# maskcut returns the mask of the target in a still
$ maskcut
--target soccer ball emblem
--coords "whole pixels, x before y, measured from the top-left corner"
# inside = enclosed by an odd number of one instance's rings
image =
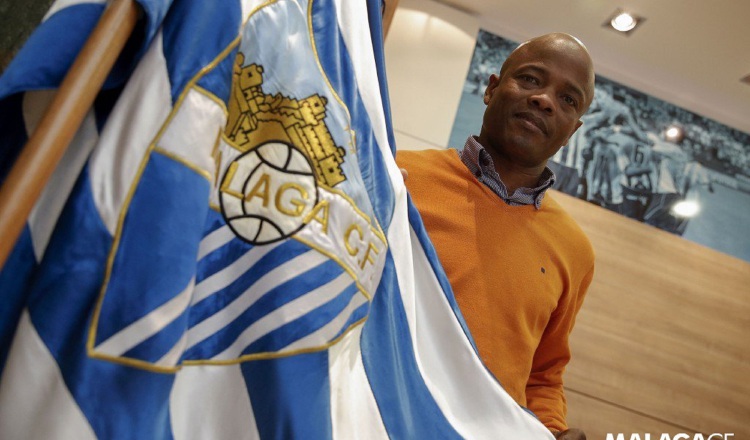
[[[219,196],[223,215],[229,226],[237,236],[254,245],[269,244],[289,237],[304,227],[306,217],[318,202],[317,183],[313,169],[307,157],[297,148],[286,143],[274,141],[263,144],[239,156],[229,165],[222,179]]]

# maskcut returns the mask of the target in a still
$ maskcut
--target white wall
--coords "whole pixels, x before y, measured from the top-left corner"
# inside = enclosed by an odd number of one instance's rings
[[[388,33],[385,44],[386,68],[397,149],[446,148],[473,51],[479,27],[478,19],[430,0],[401,0]]]

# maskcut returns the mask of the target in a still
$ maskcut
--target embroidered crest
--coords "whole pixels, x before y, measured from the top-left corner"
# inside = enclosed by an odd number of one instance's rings
[[[383,274],[388,245],[374,214],[357,159],[354,127],[366,134],[368,129],[362,116],[355,120],[327,77],[318,55],[307,11],[293,2],[272,2],[252,13],[233,60],[232,85],[226,102],[222,98],[225,59],[219,57],[191,81],[191,86],[177,102],[159,144],[169,146],[171,152],[194,149],[195,164],[173,159],[174,154],[145,161],[144,179],[132,193],[134,200],[110,259],[111,274],[104,284],[88,344],[90,356],[159,371],[173,371],[187,364],[225,364],[291,355],[325,349],[367,318],[370,300]],[[153,229],[153,212],[174,216],[192,229],[161,228],[148,245],[166,242],[168,252],[151,252],[133,233]],[[303,40],[279,55],[277,46],[255,36],[291,33]],[[210,129],[206,109],[215,105],[227,116]],[[219,136],[214,145],[196,137],[197,130]],[[207,193],[209,206],[205,220],[194,218],[205,206]],[[229,47],[221,56],[231,57]],[[189,182],[192,190],[183,194]],[[169,209],[179,201],[179,209]],[[119,264],[126,261],[145,264]]]
[[[234,64],[232,92],[225,135],[231,145],[244,153],[232,161],[223,175],[220,187],[220,197],[222,212],[227,222],[238,237],[252,244],[267,244],[289,237],[300,230],[311,219],[310,215],[318,201],[318,184],[332,187],[346,180],[340,164],[344,161],[344,148],[336,146],[325,121],[327,98],[314,94],[300,100],[279,94],[265,94],[262,87],[264,67],[256,64],[244,65],[245,57],[240,51]]]

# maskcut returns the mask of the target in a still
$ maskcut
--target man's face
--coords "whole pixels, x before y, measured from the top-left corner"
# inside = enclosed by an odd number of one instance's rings
[[[582,50],[565,41],[532,41],[512,54],[501,76],[492,75],[484,97],[486,109],[479,141],[494,155],[515,165],[527,168],[540,167],[564,145],[581,124],[580,117],[590,105],[593,91],[591,85],[592,72],[589,58]]]

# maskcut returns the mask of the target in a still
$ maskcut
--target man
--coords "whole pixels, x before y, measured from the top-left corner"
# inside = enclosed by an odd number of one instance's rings
[[[594,92],[594,74],[591,58],[582,43],[571,35],[555,33],[533,39],[519,46],[507,59],[498,75],[491,75],[484,96],[486,108],[479,137],[470,137],[461,153],[451,150],[433,150],[399,153],[396,160],[408,173],[407,186],[435,246],[482,359],[512,397],[520,404],[529,408],[560,439],[586,439],[580,430],[566,428],[562,372],[570,358],[568,336],[593,275],[594,256],[590,243],[578,226],[545,191],[553,184],[554,176],[545,164],[568,140],[581,124],[580,119],[591,103]]]

